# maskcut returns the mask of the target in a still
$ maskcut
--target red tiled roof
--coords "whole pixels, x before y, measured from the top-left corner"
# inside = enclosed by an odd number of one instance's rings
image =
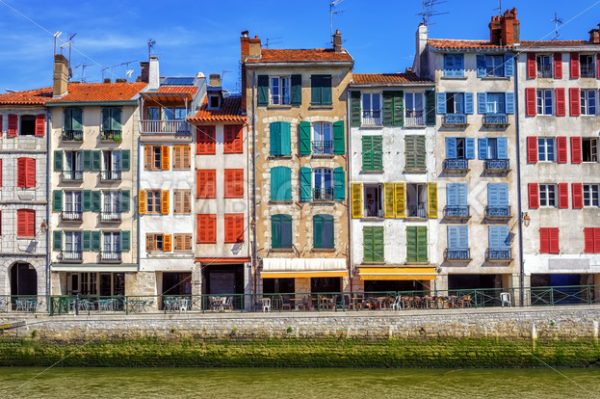
[[[42,106],[46,104],[46,102],[52,99],[52,88],[48,87],[47,88],[43,88],[23,91],[19,91],[0,94],[0,105],[38,105]]]
[[[497,49],[499,50],[504,49],[510,49],[514,46],[502,46],[493,44],[487,40],[466,40],[444,39],[429,39],[428,44],[433,47],[443,49],[486,49],[490,50]]]
[[[246,116],[242,115],[241,102],[241,97],[239,96],[224,97],[220,108],[216,110],[211,110],[207,109],[208,103],[206,97],[204,100],[202,105],[195,115],[188,119],[191,122],[199,123],[216,122],[246,123]]]
[[[52,99],[48,104],[71,102],[99,102],[122,101],[132,100],[147,84],[143,82],[123,83],[69,83],[68,88],[68,92],[64,97]]]
[[[197,92],[198,88],[195,86],[169,86],[161,85],[157,91],[156,90],[157,93],[180,94],[188,94],[192,96]]]
[[[259,63],[296,62],[352,62],[352,57],[345,51],[337,53],[332,49],[316,48],[318,49],[261,49],[261,58],[251,58],[246,61],[249,63]]]
[[[538,41],[521,41],[520,46],[523,47],[571,47],[587,45],[591,45],[592,44],[584,40],[540,40]]]
[[[431,81],[419,78],[414,72],[407,72],[403,73],[375,73],[353,74],[352,82],[355,84],[375,84],[390,85],[399,84],[418,83],[433,84],[433,82]]]

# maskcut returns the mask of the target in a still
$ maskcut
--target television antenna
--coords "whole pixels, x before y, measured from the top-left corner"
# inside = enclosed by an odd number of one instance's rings
[[[498,15],[501,15],[502,13],[502,0],[498,0],[498,5],[497,9],[498,11]]]
[[[275,37],[269,38],[268,36],[265,41],[265,48],[270,48],[271,45],[276,44],[280,44],[282,40],[282,38],[280,37]]]
[[[54,48],[54,55],[56,55],[57,45],[58,40],[62,34],[62,32],[58,31],[53,34]]]
[[[434,16],[445,15],[449,12],[438,12],[435,7],[448,2],[444,0],[421,0],[421,11],[417,15],[422,16],[422,23],[426,25],[434,25],[430,21]]]
[[[156,45],[156,41],[154,39],[150,38],[147,42],[148,50],[148,57],[149,59],[151,55],[155,45]]]
[[[81,68],[81,73],[80,82],[85,82],[85,69],[93,65],[90,64],[80,64],[74,67],[76,71],[79,68]]]
[[[562,19],[558,17],[557,13],[555,11],[553,19],[551,21],[554,25],[554,36],[552,40],[556,40],[559,39],[560,35],[559,29],[560,31],[560,27],[563,23],[563,21]]]
[[[343,10],[337,10],[336,7],[340,5],[345,0],[331,0],[329,3],[330,34],[331,39],[333,42],[333,19],[334,15],[339,15],[343,13]]]

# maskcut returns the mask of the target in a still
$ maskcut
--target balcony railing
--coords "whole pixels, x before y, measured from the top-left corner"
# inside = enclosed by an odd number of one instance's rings
[[[468,160],[466,159],[446,159],[443,163],[443,168],[445,171],[458,172],[464,172],[468,171]]]
[[[469,206],[465,205],[463,206],[446,206],[444,209],[444,218],[449,219],[468,219],[470,216],[470,211]]]
[[[450,249],[450,248],[445,250],[444,258],[448,261],[452,261],[461,260],[461,261],[470,259],[470,250],[468,249]]]
[[[495,159],[491,160],[486,160],[484,165],[485,167],[486,172],[491,173],[504,173],[510,170],[510,161],[507,159]]]
[[[467,116],[464,114],[445,114],[443,117],[443,126],[446,127],[462,127],[466,126],[467,122]]]
[[[361,125],[364,126],[381,126],[382,124],[381,111],[379,110],[365,110],[362,114],[362,121]]]
[[[426,204],[420,204],[422,205],[414,206],[409,206],[407,209],[409,219],[410,218],[419,218],[426,219],[427,217],[427,208]]]
[[[486,218],[491,219],[507,219],[511,217],[511,211],[510,206],[486,206]]]
[[[329,155],[333,154],[333,141],[331,140],[326,140],[324,141],[320,140],[322,141],[313,141],[312,144],[312,148],[313,154],[318,155]]]
[[[82,221],[82,212],[80,211],[65,211],[61,212],[61,220],[64,222],[78,222]]]
[[[60,254],[60,259],[65,262],[81,262],[82,258],[82,252],[80,251],[62,251]]]
[[[121,171],[119,170],[102,170],[100,176],[101,181],[107,182],[112,181],[120,181],[121,179]]]
[[[63,171],[61,174],[61,181],[66,182],[81,182],[83,179],[83,171],[79,170],[71,170],[69,171]]]
[[[318,201],[332,201],[334,197],[334,189],[332,188],[317,188],[313,189],[313,200]]]
[[[483,117],[483,126],[490,128],[505,128],[508,124],[508,116],[505,114],[485,114]]]
[[[486,251],[486,260],[491,261],[504,261],[511,260],[511,253],[510,249],[498,249],[488,248]]]
[[[112,211],[101,211],[100,216],[100,221],[106,223],[120,223],[121,221],[121,214],[120,212]]]
[[[404,124],[405,127],[420,127],[425,126],[425,121],[424,114],[423,110],[407,110],[406,112]]]
[[[121,252],[119,251],[114,251],[110,250],[112,251],[101,251],[100,254],[100,260],[101,262],[114,263],[120,263],[122,259]]]
[[[141,120],[141,134],[182,134],[187,135],[191,134],[191,126],[187,121],[183,120]]]
[[[79,142],[83,141],[83,131],[81,130],[64,130],[62,133],[62,141],[73,142]]]
[[[118,130],[103,130],[101,134],[101,140],[107,142],[114,141],[112,142],[120,143],[122,140],[122,131]]]

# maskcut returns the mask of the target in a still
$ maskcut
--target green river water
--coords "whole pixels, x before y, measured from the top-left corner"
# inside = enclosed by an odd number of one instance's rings
[[[521,370],[493,369],[446,370],[416,369],[391,370],[387,369],[144,369],[54,368],[47,370],[40,368],[0,368],[0,398],[44,398],[215,398],[219,399],[288,398],[324,398],[328,399],[383,398],[439,399],[444,398],[484,398],[488,399],[535,398],[600,398],[600,369],[525,369]]]

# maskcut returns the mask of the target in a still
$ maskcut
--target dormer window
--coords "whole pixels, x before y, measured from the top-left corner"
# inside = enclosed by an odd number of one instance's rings
[[[216,109],[220,108],[221,104],[220,96],[217,94],[212,94],[208,96],[208,105],[209,109]]]

